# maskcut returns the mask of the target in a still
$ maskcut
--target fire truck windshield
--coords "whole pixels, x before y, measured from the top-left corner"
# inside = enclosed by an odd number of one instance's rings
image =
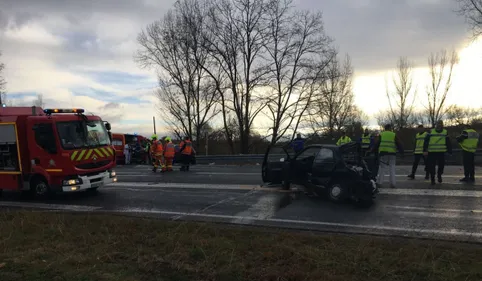
[[[101,146],[110,145],[110,141],[109,136],[106,130],[102,121],[68,121],[66,122],[57,122],[57,127],[58,133],[62,147],[65,149],[92,148]]]

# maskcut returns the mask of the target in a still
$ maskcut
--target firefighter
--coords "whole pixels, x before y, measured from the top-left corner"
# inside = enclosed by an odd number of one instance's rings
[[[173,161],[175,154],[175,146],[172,142],[170,137],[165,137],[164,152],[164,156],[166,168],[167,171],[172,171],[173,169]]]
[[[475,182],[475,169],[474,164],[475,158],[475,154],[478,144],[479,138],[479,134],[473,129],[468,125],[466,125],[464,130],[463,130],[461,135],[456,138],[463,151],[464,178],[460,179],[461,182],[468,182],[472,183]]]
[[[341,131],[342,136],[340,138],[337,142],[336,145],[339,146],[344,145],[342,144],[350,143],[352,140],[346,135],[346,131]]]
[[[395,178],[396,160],[396,155],[397,151],[403,155],[403,148],[400,141],[396,135],[392,130],[391,124],[386,124],[384,127],[385,131],[381,132],[379,137],[375,146],[378,151],[380,158],[380,166],[378,178],[378,182],[380,185],[383,184],[386,172],[389,172],[390,187],[395,188],[396,182]]]
[[[429,178],[429,174],[427,162],[427,158],[423,155],[423,148],[425,139],[428,133],[426,131],[423,126],[424,125],[419,125],[417,129],[419,131],[418,132],[415,137],[414,161],[413,164],[411,174],[408,175],[408,178],[413,180],[415,177],[416,171],[420,161],[422,157],[424,162],[425,168],[425,179],[428,180]]]
[[[185,138],[180,144],[181,162],[181,166],[180,170],[183,171],[189,171],[189,168],[191,160],[192,154],[194,150],[192,146],[192,142],[191,142],[189,137],[187,135]]]
[[[452,156],[452,148],[449,136],[446,129],[444,129],[443,121],[439,120],[437,123],[435,128],[430,131],[427,135],[424,142],[424,154],[427,158],[428,169],[430,174],[431,181],[431,185],[435,185],[435,167],[438,166],[437,173],[437,179],[439,183],[442,183],[442,176],[444,171],[445,161],[445,152]]]
[[[161,166],[161,170],[162,172],[165,168],[163,164],[163,147],[162,143],[158,140],[157,139],[157,135],[153,134],[151,138],[152,139],[151,152],[152,157],[153,161],[153,172],[156,172],[158,167]]]

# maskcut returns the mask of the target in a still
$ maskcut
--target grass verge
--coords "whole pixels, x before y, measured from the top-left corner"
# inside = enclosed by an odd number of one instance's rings
[[[144,281],[157,280],[308,280],[384,280],[448,280],[482,280],[482,247],[470,244],[383,238],[378,237],[299,233],[279,231],[274,233],[258,229],[189,222],[175,222],[101,214],[39,212],[25,211],[5,211],[0,213],[0,281],[16,280],[29,281],[85,280],[107,281],[140,280]]]

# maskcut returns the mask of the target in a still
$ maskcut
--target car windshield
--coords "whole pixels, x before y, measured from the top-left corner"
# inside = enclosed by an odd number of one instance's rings
[[[110,141],[109,136],[106,130],[102,121],[70,121],[66,122],[57,122],[57,128],[63,149],[92,148],[101,146],[110,145]]]

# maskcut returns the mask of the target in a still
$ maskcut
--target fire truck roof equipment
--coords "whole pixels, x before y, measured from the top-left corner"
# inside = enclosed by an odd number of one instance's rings
[[[44,113],[48,115],[51,115],[53,113],[72,113],[83,114],[85,112],[84,109],[75,108],[73,109],[44,109]]]

